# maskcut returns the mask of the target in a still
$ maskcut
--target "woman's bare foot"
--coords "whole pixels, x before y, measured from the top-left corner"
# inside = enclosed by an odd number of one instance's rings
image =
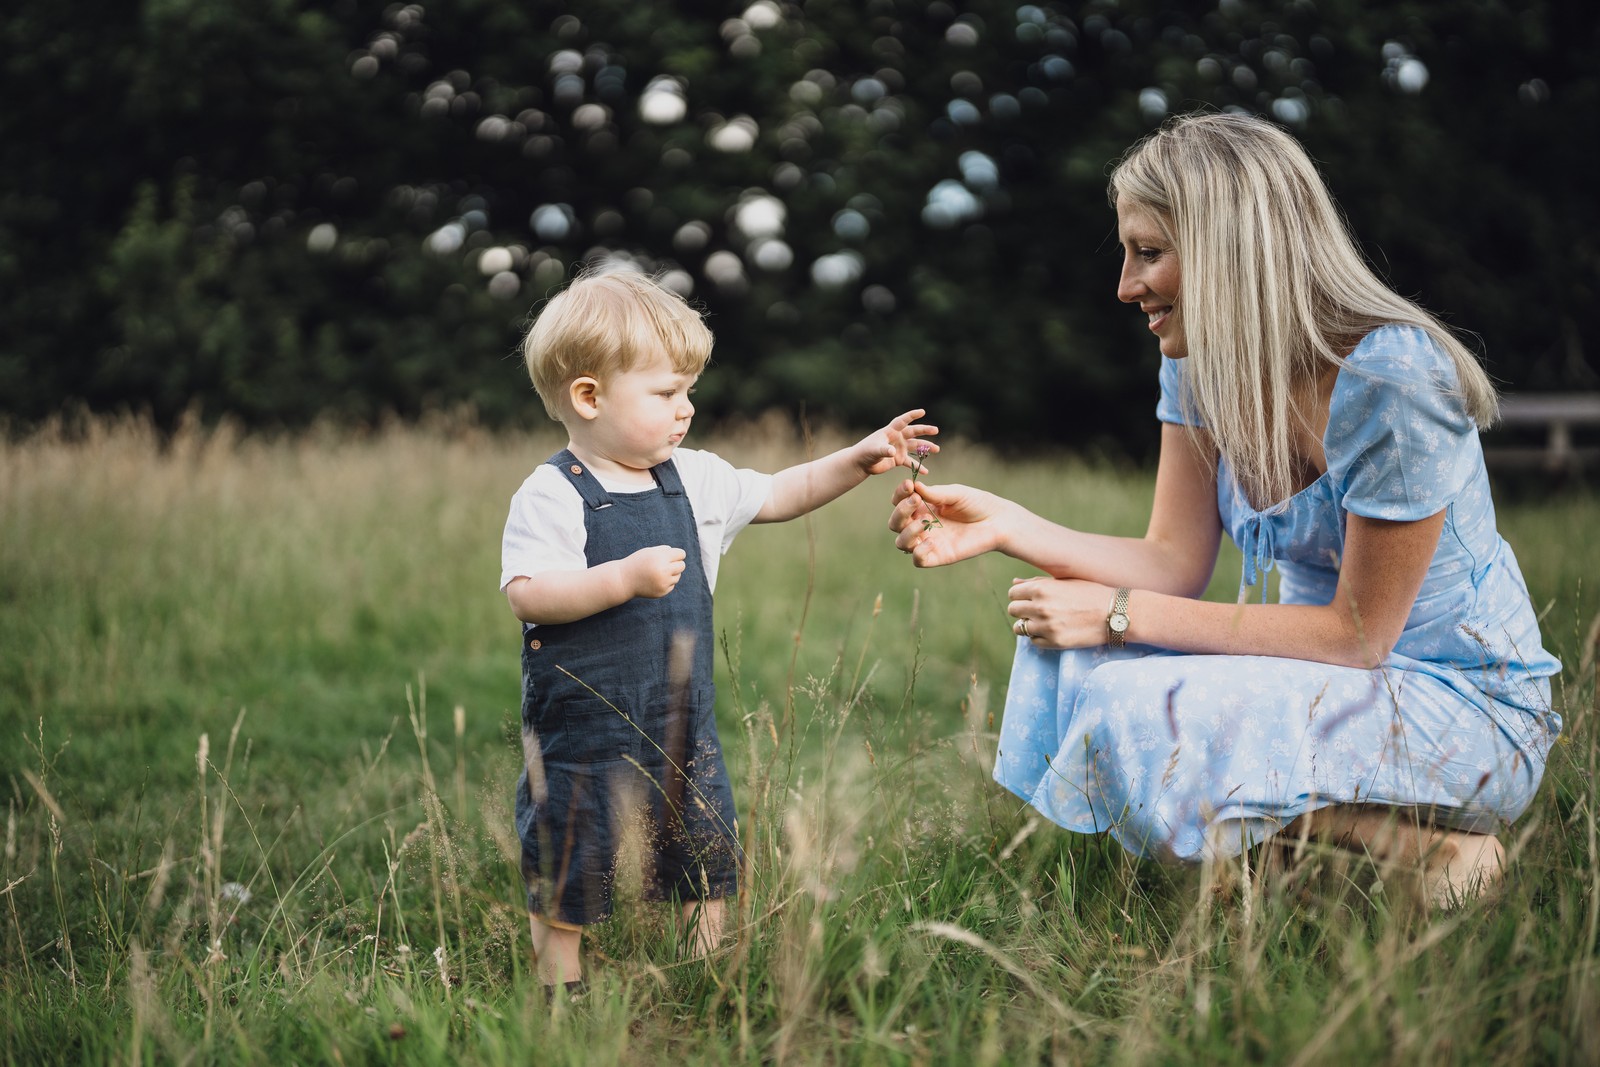
[[[1466,902],[1492,892],[1504,873],[1506,854],[1495,836],[1457,831],[1436,831],[1433,849],[1424,862],[1425,882],[1424,889],[1431,905],[1447,907]]]
[[[1366,856],[1381,867],[1408,869],[1416,874],[1420,895],[1430,907],[1451,907],[1490,893],[1504,873],[1505,852],[1495,836],[1432,827],[1399,810],[1341,804],[1293,819],[1275,839],[1291,850],[1302,842],[1317,842]]]

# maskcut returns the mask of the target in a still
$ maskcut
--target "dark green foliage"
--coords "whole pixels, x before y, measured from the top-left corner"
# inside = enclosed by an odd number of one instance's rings
[[[943,426],[1004,444],[1109,442],[1140,453],[1151,445],[1154,349],[1138,317],[1115,303],[1114,220],[1103,195],[1107,165],[1167,112],[1237,106],[1284,120],[1317,156],[1369,254],[1396,286],[1481,337],[1493,375],[1514,389],[1595,388],[1600,380],[1582,339],[1596,335],[1599,211],[1590,192],[1599,108],[1600,21],[1590,4],[1440,0],[1369,6],[1352,0],[1016,4],[821,0],[763,8],[781,17],[734,22],[698,6],[586,0],[559,9],[475,0],[447,5],[176,0],[66,5],[26,0],[0,24],[0,411],[25,426],[67,405],[148,411],[169,428],[190,408],[260,426],[303,426],[322,416],[360,423],[468,404],[493,425],[543,420],[514,349],[537,300],[604,249],[689,275],[720,342],[698,398],[710,417],[775,408],[865,424],[912,403],[927,405]],[[783,200],[782,249],[758,266],[758,241],[733,223],[733,208],[755,193]],[[688,104],[681,121],[647,123],[638,105],[656,76],[679,78]],[[812,264],[841,252],[852,256],[856,277],[833,289],[817,283]],[[923,211],[941,181],[970,214],[929,222]],[[743,275],[720,286],[706,272],[714,253],[741,257]],[[717,150],[719,126],[752,122],[744,150]],[[689,222],[704,224],[701,244],[681,238]]]

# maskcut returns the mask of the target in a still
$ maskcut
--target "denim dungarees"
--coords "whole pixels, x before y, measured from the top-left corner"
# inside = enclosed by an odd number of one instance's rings
[[[583,926],[609,917],[621,831],[632,820],[643,830],[646,862],[644,892],[647,899],[715,899],[736,893],[739,852],[731,787],[716,732],[714,716],[712,599],[702,563],[696,519],[671,459],[651,469],[659,488],[636,493],[609,493],[568,449],[549,459],[583,497],[588,567],[625,557],[640,548],[665,544],[685,550],[685,569],[673,591],[660,599],[639,597],[570,624],[524,625],[522,647],[522,720],[527,763],[542,767],[546,796],[535,799],[526,766],[517,786],[516,816],[529,909],[540,916]],[[670,682],[669,661],[676,634],[693,640],[687,687]]]

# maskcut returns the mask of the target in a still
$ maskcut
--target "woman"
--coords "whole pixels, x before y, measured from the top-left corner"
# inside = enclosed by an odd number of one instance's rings
[[[1435,317],[1390,291],[1362,260],[1314,166],[1295,140],[1268,122],[1240,115],[1181,116],[1135,146],[1117,166],[1109,183],[1124,259],[1117,297],[1143,310],[1161,347],[1161,448],[1150,524],[1144,538],[1103,537],[1055,525],[1000,497],[968,487],[902,483],[890,522],[899,546],[927,568],[998,550],[1048,573],[1014,583],[1009,610],[1019,637],[994,777],[1064,828],[1112,832],[1129,851],[1190,860],[1226,856],[1287,830],[1423,863],[1428,895],[1440,902],[1476,892],[1497,878],[1504,857],[1495,835],[1529,805],[1561,719],[1550,708],[1548,679],[1560,666],[1544,649],[1515,556],[1498,534],[1476,430],[1496,416],[1495,392],[1474,357]],[[1202,602],[1225,530],[1245,555],[1239,605]],[[1265,572],[1278,568],[1279,603],[1265,603]]]

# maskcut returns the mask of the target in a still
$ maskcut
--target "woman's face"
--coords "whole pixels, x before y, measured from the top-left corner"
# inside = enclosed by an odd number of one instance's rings
[[[1124,254],[1117,295],[1122,302],[1135,303],[1148,316],[1150,331],[1157,336],[1162,354],[1172,359],[1181,359],[1188,355],[1179,304],[1181,271],[1178,256],[1154,212],[1121,198],[1117,206],[1119,239]]]

